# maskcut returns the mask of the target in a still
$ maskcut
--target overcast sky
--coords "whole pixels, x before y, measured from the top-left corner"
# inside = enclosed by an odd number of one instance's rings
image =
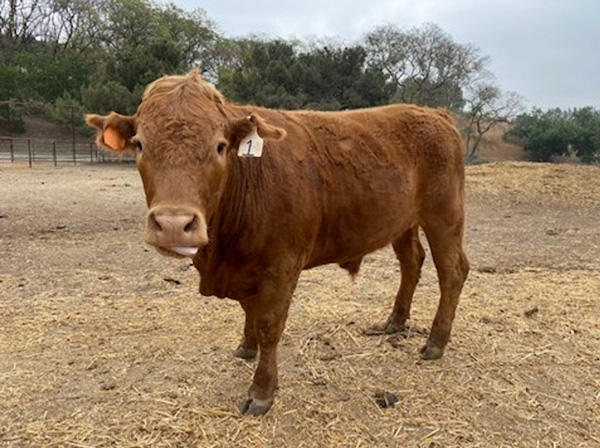
[[[571,108],[590,105],[600,109],[600,0],[330,0],[170,0],[187,9],[202,8],[227,37],[255,36],[309,39],[325,37],[338,37],[351,44],[379,25],[393,24],[406,29],[428,22],[435,22],[459,43],[472,43],[481,49],[482,54],[491,57],[491,70],[502,90],[518,92],[526,99],[526,106]]]

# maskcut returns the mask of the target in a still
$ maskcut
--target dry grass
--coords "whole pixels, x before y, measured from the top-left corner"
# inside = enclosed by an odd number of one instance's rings
[[[254,364],[230,356],[241,334],[243,318],[240,307],[231,301],[200,297],[197,293],[197,275],[189,263],[162,258],[142,245],[143,195],[136,172],[122,167],[33,168],[0,166],[0,443],[0,447],[207,447],[215,446],[368,447],[600,447],[600,231],[597,224],[600,192],[600,168],[509,163],[469,167],[467,179],[469,201],[467,247],[473,268],[461,301],[452,340],[442,361],[420,362],[417,354],[437,305],[437,281],[429,256],[415,299],[412,334],[407,339],[363,335],[363,329],[387,316],[400,277],[392,252],[386,249],[370,256],[354,284],[341,269],[329,266],[304,272],[297,290],[280,351],[280,388],[274,408],[263,418],[240,418],[236,408],[250,382]],[[394,407],[381,409],[374,396],[383,389],[400,398]]]
[[[489,132],[485,134],[480,146],[479,156],[480,160],[491,162],[512,161],[521,161],[525,160],[525,155],[522,146],[508,141],[504,140],[503,136],[506,131],[509,130],[511,125],[507,123],[497,123]]]

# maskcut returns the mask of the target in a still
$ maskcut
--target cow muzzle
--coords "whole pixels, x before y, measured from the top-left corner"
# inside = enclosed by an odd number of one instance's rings
[[[187,257],[194,257],[198,251],[208,243],[207,225],[204,216],[200,211],[190,208],[162,206],[158,206],[153,208],[148,212],[146,224],[146,242],[155,247],[163,254]]]

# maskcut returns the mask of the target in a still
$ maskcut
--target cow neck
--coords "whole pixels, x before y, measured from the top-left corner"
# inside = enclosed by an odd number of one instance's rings
[[[266,151],[260,159],[248,159],[238,157],[236,148],[232,148],[228,155],[228,159],[225,183],[216,213],[209,224],[214,233],[211,237],[216,242],[220,252],[227,250],[238,241],[245,234],[254,234],[263,219],[268,201],[268,190],[273,187],[273,176],[266,175],[270,169],[271,173],[275,164],[272,154]],[[229,108],[228,115],[237,118],[250,114],[251,109],[239,108]]]
[[[230,239],[241,229],[250,229],[260,222],[263,212],[265,192],[268,187],[268,179],[264,174],[264,164],[267,160],[267,156],[260,159],[241,159],[235,153],[228,156],[230,157],[226,181],[218,212],[218,220],[219,236]]]

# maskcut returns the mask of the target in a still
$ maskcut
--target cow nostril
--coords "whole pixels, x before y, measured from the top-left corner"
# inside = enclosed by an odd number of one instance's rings
[[[151,212],[148,218],[149,225],[150,225],[153,231],[157,232],[161,232],[162,228],[155,214]]]
[[[196,230],[197,226],[197,218],[195,215],[190,222],[185,226],[184,231],[186,233],[192,233]]]

